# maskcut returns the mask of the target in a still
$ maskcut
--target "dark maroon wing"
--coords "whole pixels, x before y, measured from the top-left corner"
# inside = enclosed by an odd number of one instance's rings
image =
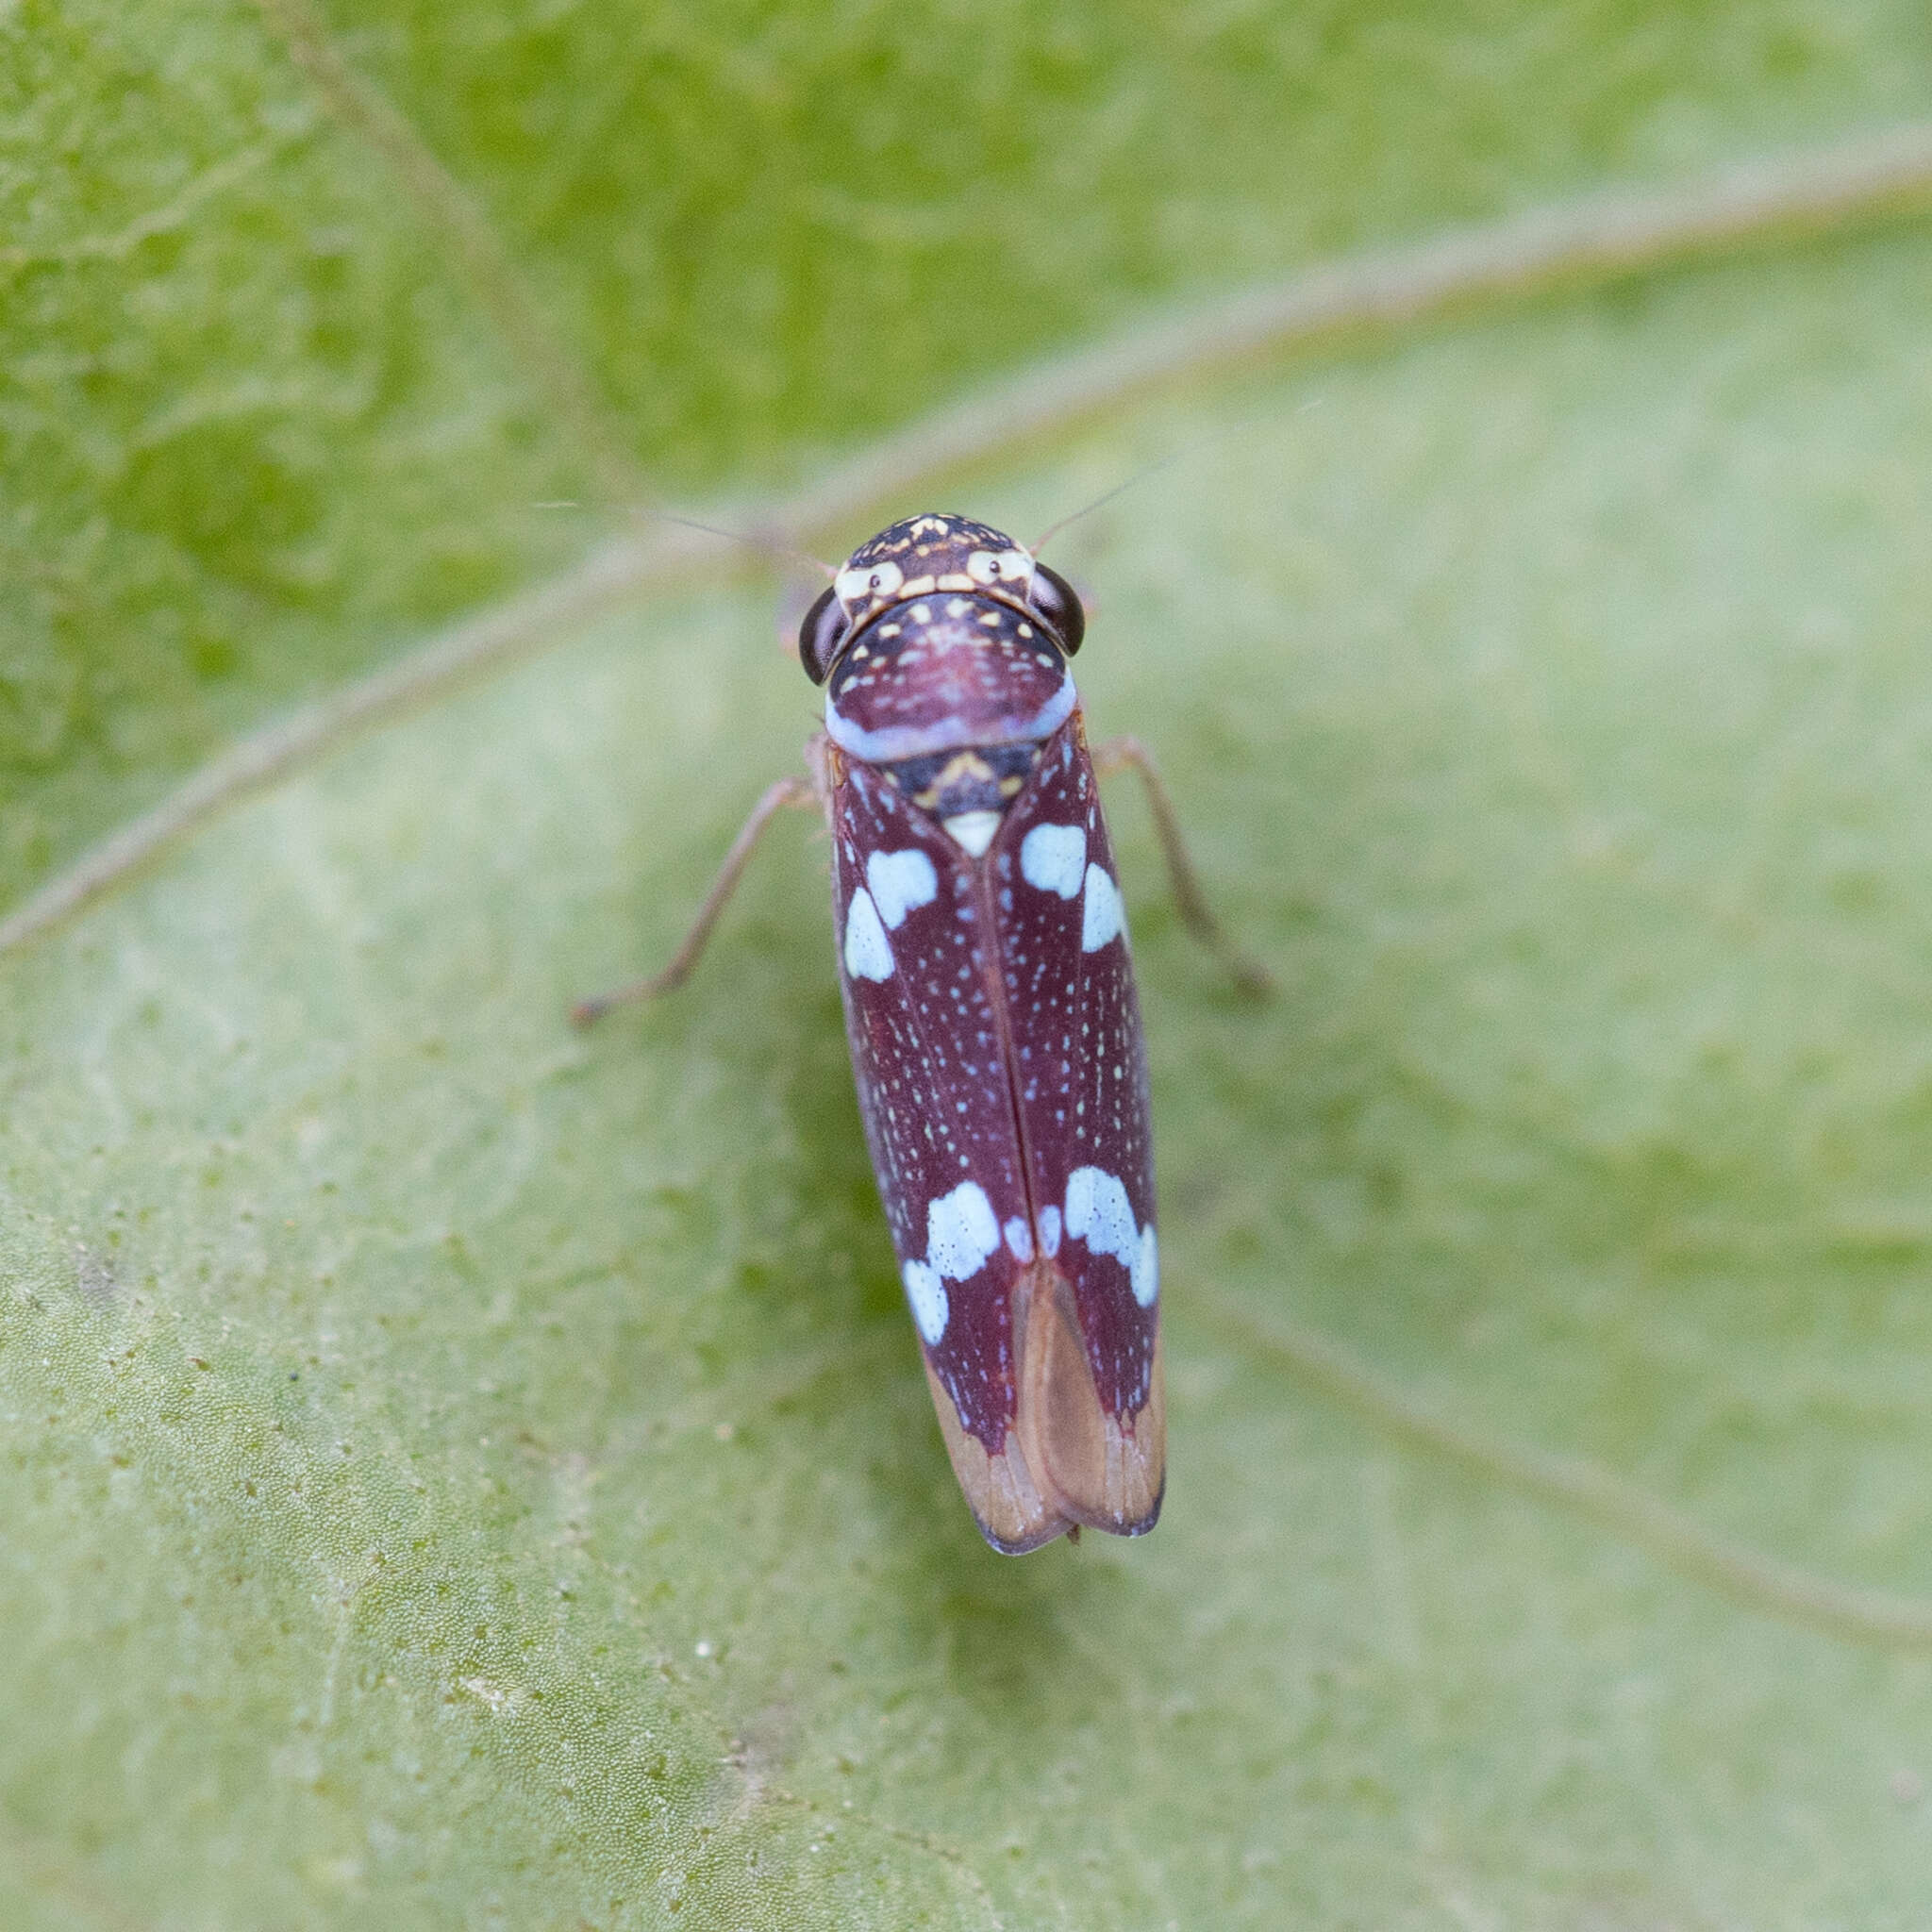
[[[1041,1498],[1015,1439],[1020,1395],[1014,1298],[1034,1245],[1008,1069],[985,897],[974,863],[936,823],[867,765],[833,758],[829,789],[836,941],[852,1058],[868,1143],[947,1444],[963,1489],[987,1537],[1004,1550],[1027,1549],[1064,1531],[1069,1520]]]
[[[1162,1480],[1158,1307],[1158,1259],[1146,1061],[1120,884],[1078,711],[1046,744],[1026,788],[1012,806],[988,856],[1037,1240],[1067,1286],[1102,1412],[1114,1428],[1140,1441],[1155,1507]]]

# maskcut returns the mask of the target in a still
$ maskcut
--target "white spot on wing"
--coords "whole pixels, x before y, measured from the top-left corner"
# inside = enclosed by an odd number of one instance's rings
[[[1041,1210],[1039,1219],[1041,1251],[1046,1257],[1051,1258],[1058,1254],[1061,1237],[1061,1216],[1058,1208],[1049,1205]]]
[[[963,1281],[976,1274],[1000,1243],[1001,1231],[987,1193],[977,1183],[968,1180],[928,1205],[926,1263],[941,1278]]]
[[[1086,848],[1086,831],[1077,825],[1041,824],[1030,828],[1022,841],[1020,858],[1022,874],[1029,885],[1070,900],[1080,892]]]
[[[1145,1229],[1138,1227],[1126,1191],[1121,1179],[1092,1165],[1075,1169],[1068,1180],[1065,1201],[1065,1224],[1068,1236],[1084,1241],[1092,1254],[1110,1256],[1127,1270],[1136,1301],[1142,1307],[1151,1306],[1158,1291],[1158,1245],[1151,1222]]]
[[[855,893],[849,907],[843,946],[843,958],[847,973],[856,978],[865,978],[881,982],[892,976],[895,961],[877,910],[869,892],[861,888]]]
[[[888,930],[897,930],[910,911],[931,903],[937,893],[937,874],[930,857],[915,847],[890,854],[874,852],[867,859],[866,876],[876,910]]]
[[[1098,866],[1089,865],[1086,870],[1081,945],[1084,952],[1095,952],[1118,936],[1123,930],[1124,917],[1122,902],[1115,881]]]
[[[1034,1251],[1031,1231],[1024,1218],[1015,1217],[1005,1223],[1003,1230],[1008,1247],[1016,1258],[1024,1264],[1032,1261]]]
[[[1157,1234],[1151,1224],[1141,1230],[1140,1248],[1130,1271],[1131,1288],[1137,1303],[1144,1308],[1152,1305],[1158,1292],[1158,1265]]]
[[[928,1346],[936,1346],[944,1335],[949,1317],[949,1300],[945,1290],[937,1274],[924,1261],[909,1260],[905,1265],[902,1277],[919,1334]]]

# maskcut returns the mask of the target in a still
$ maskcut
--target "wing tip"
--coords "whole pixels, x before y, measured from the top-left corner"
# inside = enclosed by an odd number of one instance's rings
[[[1041,1495],[1014,1431],[1008,1430],[1003,1450],[996,1456],[962,1425],[958,1411],[928,1358],[924,1361],[941,1431],[957,1480],[986,1542],[1001,1555],[1024,1555],[1061,1536],[1073,1524]]]
[[[1115,1416],[1102,1407],[1089,1354],[1075,1316],[1071,1285],[1051,1260],[1036,1261],[1015,1297],[1030,1294],[1021,1329],[1017,1432],[1037,1484],[1072,1521],[1118,1536],[1144,1535],[1157,1523],[1165,1491],[1165,1413],[1164,1369],[1159,1336],[1155,1340],[1146,1403],[1132,1415]]]
[[[1023,1274],[1013,1294],[1019,1361],[1016,1418],[997,1456],[966,1430],[929,1360],[924,1365],[953,1469],[984,1539],[1001,1555],[1024,1555],[1080,1526],[1129,1538],[1147,1534],[1158,1520],[1166,1490],[1164,1372],[1160,1341],[1156,1339],[1146,1404],[1132,1415],[1120,1418],[1104,1411],[1073,1307],[1070,1287],[1052,1262],[1041,1258]]]

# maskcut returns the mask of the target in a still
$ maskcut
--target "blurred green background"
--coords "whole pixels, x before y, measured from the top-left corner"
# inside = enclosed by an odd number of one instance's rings
[[[1319,1399],[1242,1323],[1304,1324],[1449,1415],[1626,1477],[1723,1533],[1849,1583],[1932,1593],[1930,1189],[1932,227],[1905,219],[1562,294],[1166,392],[948,482],[941,500],[1029,534],[1159,457],[1178,458],[1059,540],[1095,608],[1081,679],[1096,731],[1135,730],[1160,752],[1223,911],[1283,982],[1267,1007],[1233,998],[1173,920],[1141,801],[1115,808],[1150,1033],[1163,1179],[1174,1481],[1156,1537],[997,1559],[974,1537],[940,1448],[849,1093],[817,851],[802,825],[774,834],[701,977],[671,1005],[580,1039],[565,1001],[664,956],[744,810],[810,730],[813,694],[772,645],[782,593],[739,557],[288,781],[0,972],[0,1884],[8,1926],[1907,1926],[1932,1907],[1932,1666],[1716,1598],[1582,1521],[1493,1487]],[[1667,186],[1932,112],[1932,20],[1904,3],[773,7],[17,5],[0,22],[0,904],[17,899],[240,733],[579,558],[637,493],[685,505],[774,493],[993,378],[1296,266],[1626,184]],[[427,145],[479,218],[468,240],[325,61],[337,58]]]

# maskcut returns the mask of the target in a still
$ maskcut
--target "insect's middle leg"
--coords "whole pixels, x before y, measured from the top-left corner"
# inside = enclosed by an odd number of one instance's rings
[[[815,805],[818,795],[809,779],[795,777],[779,780],[767,789],[735,839],[714,882],[688,933],[670,962],[656,974],[576,1003],[570,1011],[573,1024],[586,1027],[617,1007],[651,1000],[680,986],[693,969],[717,921],[735,890],[766,826],[780,809]]]
[[[1218,958],[1238,986],[1253,994],[1268,994],[1275,984],[1266,969],[1236,948],[1208,903],[1185,843],[1178,818],[1151,752],[1136,738],[1124,735],[1094,747],[1092,754],[1096,771],[1103,775],[1131,766],[1143,782],[1179,912],[1189,930]]]

